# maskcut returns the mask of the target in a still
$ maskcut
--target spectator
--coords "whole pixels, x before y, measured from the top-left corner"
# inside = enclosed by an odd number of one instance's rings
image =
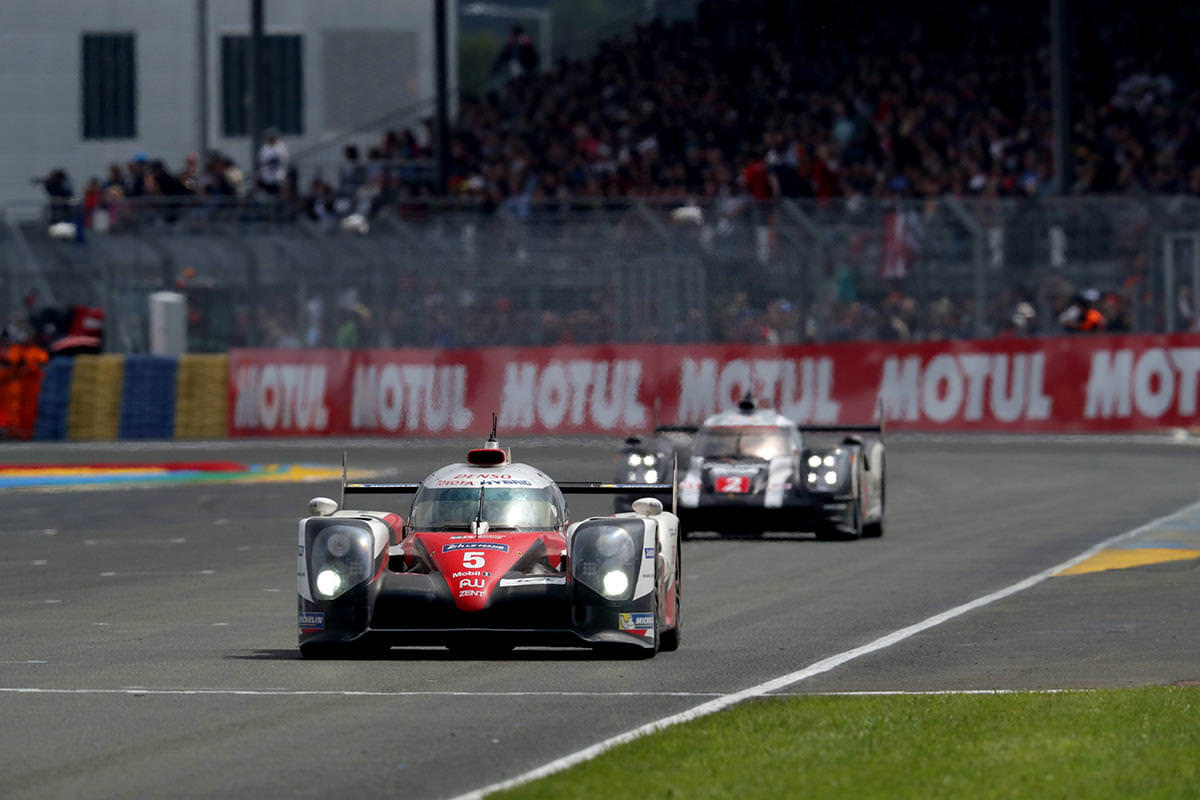
[[[73,221],[75,214],[73,209],[74,197],[73,184],[64,169],[54,169],[44,178],[34,180],[42,184],[49,201],[48,223],[52,224]]]
[[[146,170],[149,160],[147,154],[139,151],[129,162],[124,195],[129,198],[138,198],[144,196],[147,192],[145,184]]]
[[[1104,317],[1096,306],[1101,298],[1098,290],[1090,289],[1072,296],[1057,316],[1062,329],[1066,332],[1095,333],[1104,331],[1106,327]]]
[[[531,39],[520,25],[514,25],[501,50],[498,54],[493,65],[493,73],[503,73],[514,79],[533,74],[538,69],[539,57]]]
[[[288,176],[289,158],[288,149],[280,138],[278,128],[271,127],[264,132],[264,141],[259,151],[257,185],[260,190],[271,196],[278,197],[281,193]]]

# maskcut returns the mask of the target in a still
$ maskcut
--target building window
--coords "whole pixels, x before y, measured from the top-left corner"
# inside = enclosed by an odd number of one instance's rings
[[[132,33],[83,34],[82,41],[81,68],[83,138],[88,139],[136,138],[136,115],[137,95],[135,37]]]
[[[303,135],[303,76],[301,35],[265,35],[262,41],[260,87],[261,105],[259,122],[262,128],[275,127],[283,134]],[[221,42],[222,96],[222,116],[223,134],[228,137],[250,135],[249,103],[250,85],[249,65],[250,39],[249,35],[224,35]]]

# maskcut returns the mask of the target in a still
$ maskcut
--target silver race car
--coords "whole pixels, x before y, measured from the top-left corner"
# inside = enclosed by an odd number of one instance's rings
[[[812,531],[821,539],[852,539],[883,534],[886,475],[882,426],[801,426],[770,409],[760,409],[749,395],[734,410],[713,415],[696,430],[687,471],[678,481],[678,511],[684,538],[693,531],[739,532]]]

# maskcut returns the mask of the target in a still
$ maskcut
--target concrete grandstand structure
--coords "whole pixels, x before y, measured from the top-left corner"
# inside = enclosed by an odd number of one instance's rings
[[[6,112],[0,130],[0,200],[13,214],[33,208],[46,197],[42,187],[30,182],[57,169],[66,170],[79,194],[89,176],[102,177],[107,163],[125,164],[140,152],[178,164],[189,151],[222,150],[244,165],[253,162],[239,95],[245,84],[238,62],[251,26],[248,0],[100,0],[55,2],[4,2],[0,40],[0,104]],[[431,114],[433,91],[433,17],[430,4],[419,0],[290,0],[266,4],[264,31],[277,74],[267,79],[280,120],[265,122],[279,127],[293,154],[393,114],[392,123]],[[455,85],[452,61],[450,85]]]

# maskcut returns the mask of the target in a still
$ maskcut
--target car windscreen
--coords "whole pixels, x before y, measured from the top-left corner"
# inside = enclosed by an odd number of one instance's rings
[[[551,487],[539,488],[483,487],[482,519],[488,522],[491,528],[550,530],[558,528],[560,518]],[[415,497],[409,521],[410,527],[420,530],[432,530],[469,527],[480,509],[480,487],[428,488],[422,487]]]
[[[760,426],[739,428],[733,427],[710,428],[701,430],[695,440],[693,454],[704,458],[755,458],[768,460],[788,453],[792,445],[789,433],[785,428]]]

